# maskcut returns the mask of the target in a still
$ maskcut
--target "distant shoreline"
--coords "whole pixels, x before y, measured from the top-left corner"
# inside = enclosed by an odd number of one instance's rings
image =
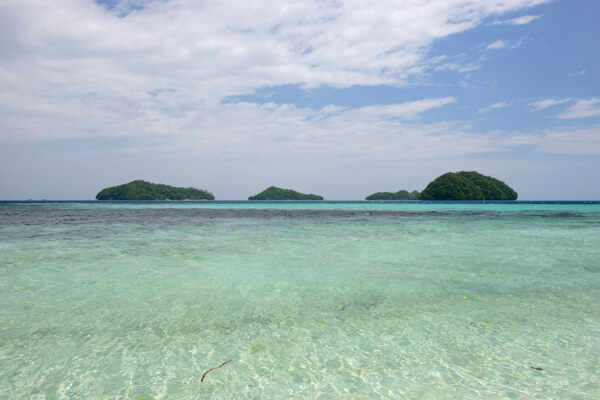
[[[316,204],[384,204],[516,204],[600,204],[600,200],[463,200],[459,201],[443,200],[317,200],[213,200],[37,200],[0,200],[0,204],[50,204],[54,203],[59,204],[79,203],[86,204],[162,204],[192,203],[215,204]]]

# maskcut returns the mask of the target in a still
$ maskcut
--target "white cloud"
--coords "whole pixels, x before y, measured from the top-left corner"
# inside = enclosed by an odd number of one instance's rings
[[[572,99],[573,98],[558,99],[548,98],[550,99],[546,99],[539,101],[531,103],[529,105],[533,107],[533,111],[540,111],[548,108],[553,106],[563,104],[571,101]]]
[[[514,49],[519,48],[523,44],[524,40],[525,39],[521,38],[517,40],[512,42],[504,40],[498,40],[486,46],[485,50],[491,50],[510,49]]]
[[[425,124],[417,120],[421,112],[455,102],[454,98],[441,98],[402,103],[393,105],[371,106],[354,109],[335,108],[336,112],[323,116],[322,111],[288,105],[279,106],[274,104],[242,103],[225,104],[191,120],[174,121],[174,133],[167,141],[159,136],[156,149],[146,149],[142,151],[163,151],[183,157],[187,155],[217,161],[225,159],[254,160],[260,159],[275,163],[300,163],[309,160],[317,164],[330,163],[341,163],[350,158],[357,164],[367,164],[375,160],[391,164],[399,162],[458,157],[479,152],[501,151],[505,149],[500,141],[495,137],[473,133],[459,123],[454,122]]]
[[[464,73],[471,72],[477,70],[481,68],[481,64],[470,63],[463,65],[455,63],[445,63],[434,68],[435,71],[455,71],[459,73]]]
[[[483,113],[491,111],[495,109],[499,109],[508,107],[508,104],[505,102],[500,102],[490,105],[489,107],[483,108],[477,111],[479,113]]]
[[[488,17],[529,7],[544,2],[539,0],[435,0],[427,2],[409,2],[383,1],[376,4],[355,0],[340,3],[311,0],[273,4],[265,0],[254,1],[241,7],[236,1],[200,2],[189,0],[122,1],[111,11],[91,1],[63,0],[59,3],[36,0],[7,0],[0,3],[0,86],[0,141],[34,141],[96,136],[139,136],[170,133],[174,122],[199,116],[228,96],[252,92],[260,87],[293,84],[306,86],[403,85],[420,76],[430,47],[435,40],[473,28]],[[446,66],[464,72],[478,67],[468,65],[461,67]],[[132,9],[131,5],[144,4],[141,10]]]
[[[571,119],[593,117],[600,116],[600,98],[590,98],[592,99],[579,100],[565,111],[557,116],[560,119]]]
[[[524,39],[519,39],[518,41],[512,42],[501,40],[499,40],[490,44],[486,47],[486,50],[497,50],[506,48],[507,49],[515,49],[521,47],[524,41]]]
[[[508,47],[509,47],[509,42],[504,40],[498,40],[490,44],[486,47],[486,50],[495,50],[502,49]]]
[[[339,106],[333,105],[330,105],[326,106],[321,109],[321,113],[326,114],[330,114],[337,113],[346,109],[348,108],[346,107]]]
[[[579,72],[573,73],[568,73],[567,76],[570,77],[584,76],[587,72],[587,70],[583,69],[585,70],[580,70]]]
[[[600,155],[600,127],[595,127],[579,130],[550,131],[546,133],[546,136],[540,143],[537,150],[541,152],[555,154],[580,156],[581,155]]]
[[[543,100],[531,103],[529,105],[533,107],[533,111],[540,111],[555,106],[571,102],[575,102],[571,106],[561,113],[557,115],[557,118],[562,119],[573,119],[593,117],[600,116],[600,98],[578,99],[569,98],[559,99],[549,98]]]
[[[389,117],[392,118],[399,118],[407,120],[411,120],[418,119],[421,113],[431,109],[441,107],[445,105],[453,103],[456,101],[453,96],[441,98],[419,100],[415,101],[389,105],[366,106],[352,111],[354,112],[364,114]]]
[[[582,129],[558,129],[548,130],[535,134],[528,134],[518,133],[507,137],[504,141],[506,145],[529,145],[534,146],[535,150],[542,153],[579,156],[584,155],[600,155],[600,126],[597,125]]]
[[[515,18],[506,20],[498,21],[493,22],[492,25],[506,25],[504,24],[513,25],[522,25],[527,24],[536,20],[542,17],[542,15],[527,15]]]

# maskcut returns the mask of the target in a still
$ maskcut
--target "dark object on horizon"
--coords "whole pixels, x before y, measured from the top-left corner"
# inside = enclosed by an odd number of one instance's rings
[[[96,196],[96,200],[214,200],[215,198],[213,194],[205,190],[196,189],[192,187],[186,188],[175,187],[163,184],[156,184],[140,180],[136,180],[129,183],[117,186],[106,188],[100,191]]]
[[[400,190],[397,192],[377,192],[370,195],[365,198],[365,200],[419,200],[419,192],[415,190],[409,193],[407,190]]]
[[[419,200],[516,200],[518,196],[517,192],[501,181],[495,178],[483,175],[474,171],[463,171],[455,173],[445,173],[434,180],[420,193]]]
[[[312,194],[305,194],[289,189],[284,189],[272,186],[253,196],[248,197],[248,200],[324,200],[323,196]]]

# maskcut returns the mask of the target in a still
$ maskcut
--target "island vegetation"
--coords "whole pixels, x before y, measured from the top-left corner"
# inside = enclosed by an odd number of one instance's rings
[[[96,200],[214,200],[215,198],[213,194],[205,190],[198,189],[191,187],[185,188],[169,186],[170,185],[152,183],[141,180],[136,180],[126,184],[102,189],[96,196]]]
[[[428,186],[420,193],[419,200],[516,200],[518,196],[517,192],[512,189],[505,183],[495,178],[483,175],[475,171],[462,171],[455,173],[449,172],[440,176],[428,184]]]
[[[324,200],[323,196],[312,194],[305,194],[289,189],[284,189],[272,186],[253,196],[248,197],[248,200]]]
[[[402,190],[395,192],[378,192],[367,196],[365,200],[449,200],[453,201],[470,200],[514,200],[518,199],[518,194],[505,183],[495,178],[483,175],[475,171],[461,171],[459,172],[448,172],[431,181],[422,192]],[[142,180],[136,180],[125,184],[103,189],[96,196],[96,200],[215,200],[214,195],[206,190],[191,187],[185,188],[147,182]],[[295,201],[312,200],[324,200],[323,196],[312,194],[306,194],[290,189],[286,189],[272,186],[257,194],[248,198],[248,200],[291,200]]]
[[[415,190],[416,191],[409,192],[406,190],[400,190],[397,192],[380,192],[374,193],[370,195],[365,198],[367,200],[419,200],[419,192]]]

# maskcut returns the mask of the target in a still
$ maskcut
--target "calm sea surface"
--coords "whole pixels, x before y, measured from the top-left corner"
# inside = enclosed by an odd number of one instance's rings
[[[380,203],[358,202],[290,203],[214,202],[106,203],[102,202],[4,203],[0,203],[0,399],[505,399],[600,399],[600,203]]]

